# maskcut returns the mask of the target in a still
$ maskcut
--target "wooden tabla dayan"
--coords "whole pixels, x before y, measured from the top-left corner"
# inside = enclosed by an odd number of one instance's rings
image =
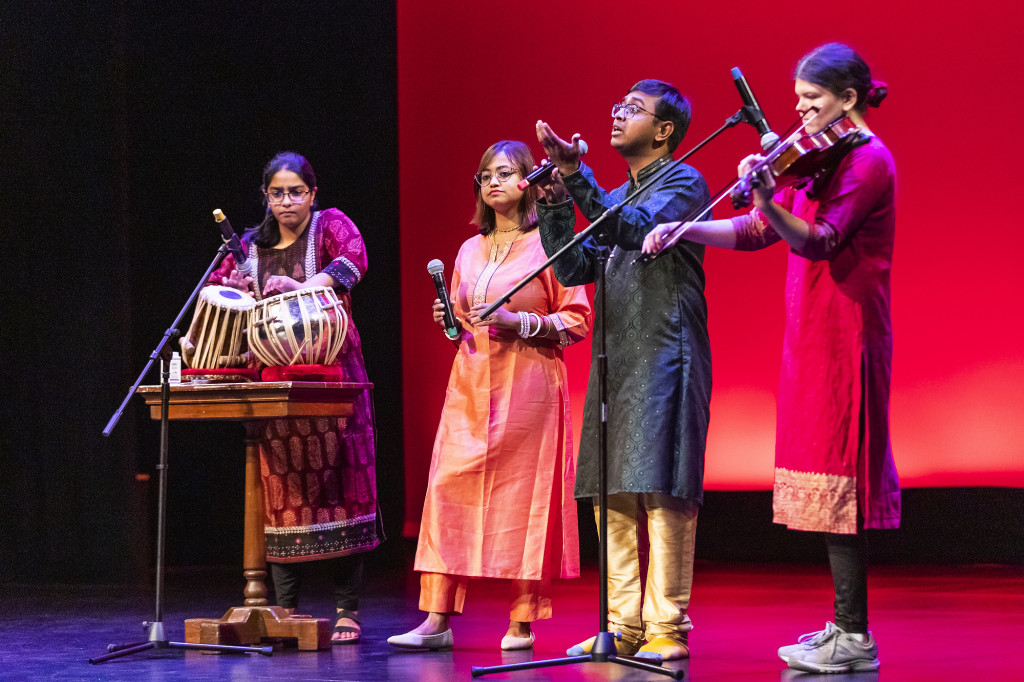
[[[246,363],[241,352],[245,336],[245,326],[248,320],[249,313],[256,304],[255,298],[232,287],[210,285],[201,290],[192,323],[185,337],[181,339],[182,354],[185,364],[190,368],[215,369],[241,366]]]
[[[331,364],[339,354],[347,333],[348,318],[334,290],[329,287],[314,287],[285,293],[263,299],[255,304],[248,313],[248,338],[250,350],[267,366],[284,366],[298,364]]]

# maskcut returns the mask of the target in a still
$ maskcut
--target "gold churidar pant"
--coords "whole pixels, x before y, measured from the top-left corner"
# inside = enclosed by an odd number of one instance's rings
[[[692,586],[695,537],[698,509],[694,504],[667,494],[655,493],[617,493],[608,496],[608,602],[609,632],[621,632],[624,640],[637,644],[661,635],[685,643],[692,624],[687,614]],[[641,595],[640,559],[638,549],[641,524],[646,520],[649,545],[648,568],[645,589]],[[600,528],[600,510],[595,501],[595,517]]]

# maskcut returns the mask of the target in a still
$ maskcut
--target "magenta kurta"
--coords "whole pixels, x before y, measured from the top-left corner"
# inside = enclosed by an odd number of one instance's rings
[[[262,478],[265,491],[265,530],[268,561],[286,563],[323,559],[366,551],[378,546],[377,505],[373,424],[369,392],[364,392],[356,402],[354,414],[347,418],[301,418],[269,420],[262,424],[259,444]],[[307,229],[286,249],[253,248],[250,231],[242,241],[249,258],[256,261],[253,271],[259,289],[270,275],[286,275],[302,283],[319,272],[328,272],[338,285],[334,288],[349,320],[348,331],[335,365],[340,366],[344,382],[367,382],[360,337],[351,314],[351,289],[361,280],[368,266],[364,242],[355,224],[338,208],[313,212]],[[208,283],[217,284],[237,266],[230,253]]]
[[[807,190],[781,189],[775,201],[811,226],[812,236],[803,249],[789,253],[785,294],[786,320],[778,398],[774,500],[774,521],[795,529],[849,534],[857,532],[858,504],[867,528],[898,528],[900,516],[900,489],[890,441],[889,420],[892,344],[890,309],[890,279],[895,227],[895,166],[890,152],[875,136],[850,152],[812,200]],[[738,250],[753,250],[773,244],[781,239],[757,210],[734,219]]]
[[[568,388],[562,348],[587,336],[592,313],[583,287],[562,287],[549,269],[513,296],[507,309],[545,315],[559,331],[559,339],[520,338],[515,331],[486,327],[466,327],[461,333],[433,451],[415,563],[416,571],[464,576],[532,580],[579,576],[577,515],[573,491],[575,476]],[[490,260],[491,240],[480,235],[467,240],[459,251],[452,278],[452,298],[456,315],[463,318],[476,303],[493,301],[547,259],[536,229]]]

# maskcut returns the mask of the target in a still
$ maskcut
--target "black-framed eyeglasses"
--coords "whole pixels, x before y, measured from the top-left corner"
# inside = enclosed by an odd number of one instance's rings
[[[518,170],[510,166],[501,166],[494,171],[486,170],[479,172],[474,175],[474,179],[477,184],[482,187],[490,184],[492,179],[496,177],[500,183],[505,183],[514,175],[519,174]]]
[[[666,120],[661,117],[653,113],[634,103],[626,103],[620,102],[613,105],[611,115],[614,117],[618,116],[621,111],[623,118],[627,119],[631,118],[639,112],[646,113],[660,120]]]
[[[301,203],[305,201],[306,197],[312,190],[306,189],[294,189],[286,191],[276,189],[272,189],[265,192],[269,204],[279,204],[283,202],[286,195],[290,198],[293,203]]]

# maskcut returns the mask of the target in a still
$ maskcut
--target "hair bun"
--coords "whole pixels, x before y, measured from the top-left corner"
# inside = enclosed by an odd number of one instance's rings
[[[872,84],[867,94],[866,103],[868,106],[877,108],[886,97],[888,87],[886,83],[878,80],[872,80]]]

